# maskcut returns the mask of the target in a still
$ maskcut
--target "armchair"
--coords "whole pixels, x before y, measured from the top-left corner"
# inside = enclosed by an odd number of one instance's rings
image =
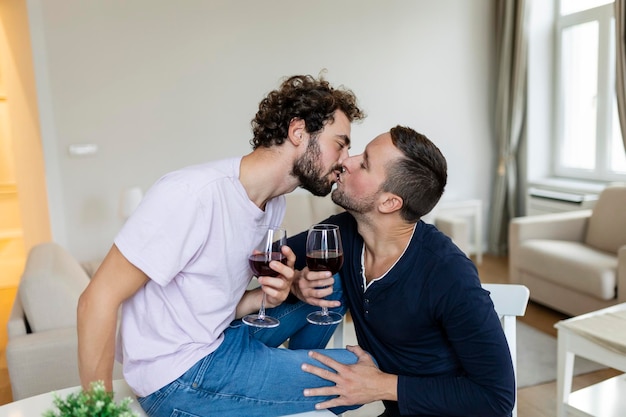
[[[525,285],[529,288],[531,299],[558,311],[574,316],[626,302],[626,186],[612,186],[606,188],[600,195],[594,209],[515,218],[509,223],[509,265],[511,282]]]
[[[76,312],[78,298],[89,282],[89,276],[80,264],[62,247],[55,243],[43,243],[32,248],[29,253],[14,304],[8,322],[8,341],[6,349],[6,358],[14,401],[35,395],[81,384],[78,374],[77,353]],[[121,378],[121,367],[116,363],[115,378]]]

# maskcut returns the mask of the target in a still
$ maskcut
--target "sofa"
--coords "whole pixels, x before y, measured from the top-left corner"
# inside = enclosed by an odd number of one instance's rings
[[[601,192],[593,209],[514,218],[509,225],[509,265],[511,282],[525,285],[529,288],[531,300],[566,314],[574,316],[626,302],[626,186],[611,186]]]
[[[79,296],[88,284],[90,277],[81,264],[63,247],[52,242],[35,245],[29,252],[14,303],[8,321],[8,341],[6,349],[6,359],[14,401],[54,390],[80,385],[77,360],[76,309]],[[121,367],[117,363],[114,374],[116,378],[121,378]]]
[[[7,364],[13,393],[13,399],[17,400],[46,392],[79,385],[77,357],[76,310],[79,297],[101,261],[79,263],[64,247],[52,241],[34,246],[29,253],[8,324]],[[341,211],[328,197],[315,197],[307,193],[297,191],[287,196],[287,211],[283,224],[289,235],[308,229],[311,225]],[[450,233],[455,231],[464,237],[463,223],[453,219],[443,219],[440,225]],[[122,378],[121,367],[116,363],[113,379]],[[334,346],[343,346],[341,332],[334,337]]]

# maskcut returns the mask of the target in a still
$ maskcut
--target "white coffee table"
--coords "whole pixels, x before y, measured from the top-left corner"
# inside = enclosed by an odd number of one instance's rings
[[[575,356],[580,356],[615,369],[626,372],[626,334],[624,333],[626,320],[626,303],[610,307],[558,322],[555,326],[558,331],[557,407],[557,417],[576,416],[621,417],[626,416],[626,400],[623,396],[626,392],[626,374],[620,375],[571,393]]]
[[[0,407],[0,417],[36,417],[40,416],[46,411],[53,408],[54,392],[63,398],[69,394],[80,390],[80,387],[72,387],[31,397],[7,404]],[[117,380],[113,382],[113,388],[115,395],[115,400],[119,401],[124,398],[129,397],[134,398],[134,395],[124,380]],[[302,413],[282,417],[335,417],[335,414],[327,410],[322,410]],[[131,409],[136,412],[142,417],[146,417],[145,413],[135,399],[130,405]]]

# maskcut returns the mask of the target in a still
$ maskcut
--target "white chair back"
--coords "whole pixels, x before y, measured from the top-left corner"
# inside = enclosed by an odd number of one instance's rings
[[[500,318],[509,347],[515,375],[515,383],[517,387],[516,325],[516,318],[525,314],[526,309],[529,299],[529,290],[525,285],[509,284],[482,284],[483,288],[489,291],[496,312]],[[512,417],[517,417],[517,397],[512,414]]]

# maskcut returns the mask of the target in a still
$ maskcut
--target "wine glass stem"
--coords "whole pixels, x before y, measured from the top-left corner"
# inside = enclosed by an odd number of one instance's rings
[[[260,309],[258,314],[258,318],[262,321],[265,317],[265,308],[266,294],[267,293],[263,292],[261,304]]]
[[[320,313],[324,316],[328,316],[329,314],[328,308],[326,307],[322,307],[322,313]]]

